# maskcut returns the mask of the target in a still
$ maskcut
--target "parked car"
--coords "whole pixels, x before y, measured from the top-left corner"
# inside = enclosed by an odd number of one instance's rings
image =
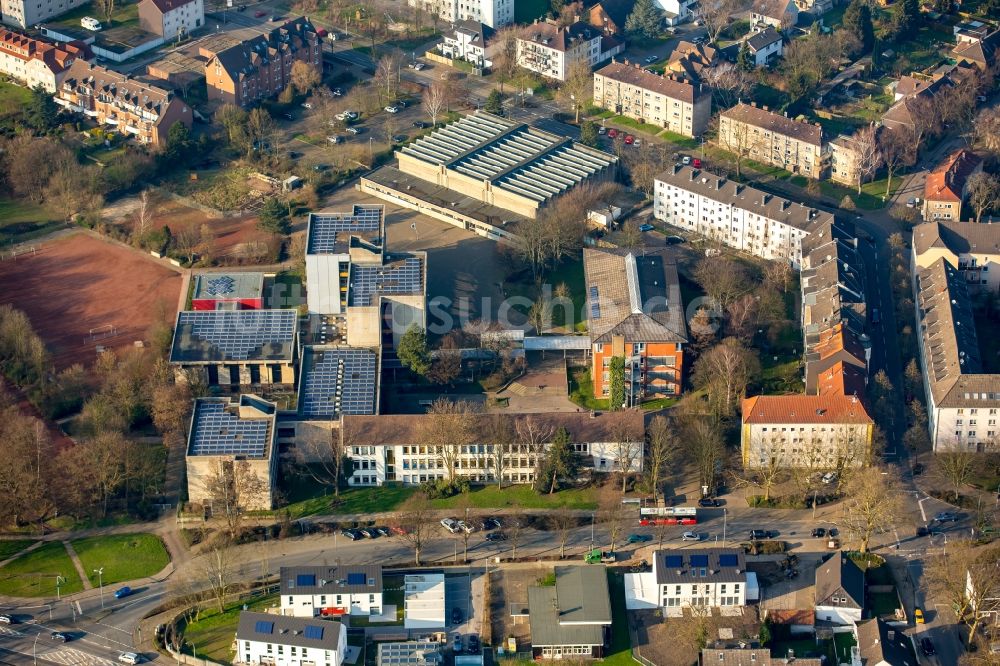
[[[459,529],[467,533],[472,533],[476,531],[476,529],[474,525],[470,523],[463,521],[458,521],[458,525]]]
[[[925,526],[921,526],[916,528],[916,537],[922,537],[929,536],[931,532],[929,528]]]
[[[373,539],[378,538],[379,534],[374,528],[364,528],[360,530],[362,535],[366,538]]]
[[[811,533],[811,536],[815,538],[824,538],[826,535],[826,529],[821,527],[817,528],[814,528]]]
[[[626,134],[624,138],[624,143],[627,145],[631,145],[634,143],[635,139],[634,135]]]
[[[315,172],[322,172],[327,170],[328,166],[325,164],[317,164],[312,167]]]
[[[682,158],[682,164],[686,165],[690,165],[691,163],[691,157],[685,154]]]
[[[955,512],[946,511],[945,512],[941,512],[935,515],[934,520],[938,522],[958,522],[958,516]]]
[[[709,258],[719,257],[722,253],[720,249],[716,248],[705,248],[704,255]]]
[[[652,537],[650,535],[634,533],[629,535],[627,539],[627,543],[633,544],[638,543],[644,543],[652,540]]]
[[[492,517],[488,517],[483,520],[484,526],[485,524],[484,530],[489,530],[498,529],[502,526],[501,521],[497,518]]]
[[[312,110],[313,106],[310,102],[303,102],[301,105],[303,108]]]
[[[461,653],[463,649],[463,646],[461,634],[456,633],[453,637],[452,648],[455,653]]]
[[[646,232],[653,231],[655,228],[652,224],[646,223],[639,225],[638,229],[642,232]]]
[[[133,652],[122,652],[118,657],[118,661],[125,664],[129,664],[134,665],[140,663],[142,659],[141,655]]]
[[[383,108],[388,113],[394,114],[399,112],[400,111],[400,107],[396,105],[390,105]]]
[[[257,10],[259,11],[254,12],[254,17],[259,18],[266,16],[266,12],[262,10]]]
[[[15,624],[16,620],[12,616],[5,614],[0,614],[0,624]]]
[[[505,541],[507,538],[505,533],[501,531],[494,531],[486,534],[486,540],[493,542]]]
[[[70,640],[69,635],[63,632],[55,631],[50,634],[50,639],[60,642],[66,642]]]
[[[468,652],[471,654],[479,654],[480,650],[480,641],[478,635],[472,633],[468,638],[467,642]]]
[[[702,163],[701,159],[697,158],[693,158],[691,161],[691,165],[695,168],[698,169],[702,168]]]
[[[339,136],[328,136],[327,138],[328,142],[332,143],[333,144],[339,144],[343,142],[343,138]]]
[[[925,623],[924,619],[924,615],[922,609],[917,606],[914,611],[914,618],[915,624],[923,624]]]
[[[419,71],[423,70],[426,66],[425,63],[419,62],[418,62],[414,64],[413,68],[415,71]]]
[[[464,618],[461,608],[457,607],[453,607],[451,614],[451,622],[456,625],[461,623]]]
[[[701,538],[700,535],[692,531],[685,531],[681,537],[682,541],[700,541]]]
[[[665,238],[665,245],[673,245],[685,243],[686,239],[682,237],[674,235],[670,235]]]
[[[830,484],[836,481],[838,477],[837,473],[833,472],[828,472],[821,477],[821,482],[825,484]]]
[[[292,121],[294,120],[294,115],[289,112],[286,112],[281,115],[287,120]]]
[[[643,61],[646,64],[650,64],[656,62],[658,59],[658,57],[654,55],[651,55],[646,57]]]
[[[445,518],[440,521],[441,525],[451,533],[455,533],[459,532],[461,528],[458,521],[452,518]]]
[[[764,530],[759,530],[753,529],[749,531],[749,536],[750,540],[759,540],[767,538],[767,532]]]
[[[336,97],[342,96],[343,92],[341,88],[336,88],[332,89],[331,94]]]
[[[121,599],[129,596],[134,592],[131,588],[127,586],[123,586],[115,591],[114,596],[117,599]]]
[[[917,463],[913,465],[912,471],[913,475],[921,475],[924,470],[924,465],[921,463]]]
[[[720,507],[720,500],[713,498],[701,498],[698,503],[699,506],[704,507]]]
[[[349,127],[344,130],[353,135],[357,135],[363,133],[364,129],[363,127],[357,127],[351,126],[353,127]]]
[[[878,324],[880,321],[880,311],[878,307],[872,308],[871,315],[871,320],[873,324]]]
[[[780,536],[780,532],[776,530],[765,530],[765,537],[769,539],[775,539]]]
[[[598,129],[598,133],[599,135],[603,135],[607,134],[608,130],[605,126],[599,126]]]
[[[341,535],[353,541],[358,539],[360,535],[356,531],[352,529],[345,529],[341,531]]]
[[[925,637],[920,639],[920,644],[921,650],[924,655],[928,657],[936,655],[936,651],[932,642],[929,638]]]
[[[413,122],[413,127],[420,129],[423,129],[427,127],[427,123],[418,120]]]
[[[392,535],[392,532],[386,527],[379,526],[375,528],[376,532],[381,536],[388,537]]]
[[[273,15],[269,18],[269,22],[278,22],[283,17],[279,15]]]
[[[607,130],[607,136],[613,139],[617,137],[618,135],[618,130],[614,128],[611,128]]]

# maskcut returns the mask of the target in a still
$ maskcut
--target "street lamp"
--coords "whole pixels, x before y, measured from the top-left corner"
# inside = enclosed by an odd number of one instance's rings
[[[57,575],[55,581],[57,592],[57,601],[61,600],[60,589],[61,584],[65,583],[65,579],[62,575]]]
[[[103,586],[102,576],[104,567],[100,567],[102,568],[94,569],[94,571],[99,577],[99,586],[100,592],[101,606],[102,610],[104,609]]]
[[[723,547],[726,548],[727,538],[727,510],[728,509],[724,508],[724,518],[723,541]]]

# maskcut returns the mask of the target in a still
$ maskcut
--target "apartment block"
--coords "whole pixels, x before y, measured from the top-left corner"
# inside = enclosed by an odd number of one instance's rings
[[[524,33],[517,41],[517,55],[519,65],[548,78],[564,81],[574,64],[582,62],[592,67],[620,53],[624,48],[624,44],[583,22],[577,22],[568,26],[560,26],[551,22],[538,22],[524,29]]]
[[[266,33],[213,53],[202,47],[201,55],[207,59],[205,70],[208,100],[219,103],[231,103],[240,106],[248,106],[260,100],[277,96],[290,82],[292,67],[297,60],[309,64],[322,73],[323,64],[320,39],[313,24],[305,17],[298,17]]]
[[[347,615],[360,616],[378,616],[382,613],[383,585],[381,564],[353,565],[336,565],[281,567],[279,574],[281,615],[308,618],[314,617],[335,618]]]
[[[237,653],[233,663],[277,666],[342,666],[347,648],[346,638],[347,632],[341,623],[284,616],[268,613],[241,611],[233,645]]]
[[[441,21],[453,23],[468,21],[481,22],[494,30],[514,22],[514,0],[407,0],[407,4],[411,7],[420,8],[429,15],[436,14]]]
[[[494,29],[480,21],[457,21],[452,30],[445,33],[442,41],[437,48],[446,57],[468,62],[479,68],[487,68],[491,66],[493,54],[496,49],[492,42],[495,33]]]
[[[717,607],[738,607],[746,605],[748,596],[748,575],[742,550],[722,548],[696,548],[680,550],[661,550],[653,553],[653,568],[652,575],[659,592],[658,605],[668,613],[688,607],[712,608]]]
[[[657,75],[642,68],[638,63],[630,64],[627,60],[621,63],[613,62],[595,72],[593,99],[595,105],[642,122],[665,128],[675,133],[690,137],[700,136],[706,129],[711,118],[711,91],[674,75]]]
[[[952,153],[934,168],[926,177],[922,209],[924,220],[961,221],[963,203],[968,195],[968,185],[970,177],[983,170],[983,159],[965,149],[960,149]]]
[[[55,44],[44,40],[32,38],[20,33],[0,28],[0,72],[14,79],[29,88],[41,87],[51,93],[55,93],[67,70],[76,59],[86,60],[88,56],[87,48],[78,44]]]
[[[142,29],[162,37],[166,40],[187,36],[204,25],[204,0],[141,0],[138,6],[139,24]]]
[[[858,154],[855,148],[853,137],[846,135],[841,135],[828,142],[827,147],[830,159],[830,169],[829,176],[831,180],[852,187],[856,187],[858,182]]]
[[[49,19],[68,12],[79,7],[90,6],[90,0],[0,0],[0,20],[6,24],[24,29],[33,27]]]
[[[766,259],[786,261],[798,269],[802,258],[802,242],[814,228],[831,220],[832,215],[705,171],[688,166],[675,165],[654,179],[654,214],[657,219]]]
[[[720,113],[718,142],[722,148],[760,162],[768,164],[815,179],[822,177],[825,168],[824,159],[822,129],[820,125],[791,119],[786,116],[769,111],[766,107],[757,107],[755,103],[748,104],[742,103]]]
[[[77,58],[66,71],[56,92],[54,101],[68,110],[81,113],[109,129],[127,136],[133,136],[138,142],[159,148],[165,146],[170,128],[177,122],[192,127],[192,111],[183,100],[170,91],[133,79],[129,76]]]
[[[1000,224],[979,224],[943,221],[938,220],[917,225],[913,230],[913,253],[916,267],[927,268],[935,264],[939,259],[944,258],[963,275],[969,291],[973,293],[983,289],[995,292],[1000,290]]]

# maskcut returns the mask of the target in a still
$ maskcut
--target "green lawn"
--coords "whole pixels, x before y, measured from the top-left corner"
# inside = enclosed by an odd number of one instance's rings
[[[627,623],[627,616],[625,606],[625,596],[623,574],[620,570],[608,568],[607,573],[612,609],[612,631],[611,642],[605,658],[597,662],[609,666],[631,666],[637,663],[632,656],[630,638]]]
[[[331,494],[308,496],[309,488],[307,483],[298,483],[303,480],[300,476],[298,481],[290,486],[294,495],[290,496],[291,503],[279,511],[287,511],[292,519],[319,514],[355,514],[394,511],[407,499],[411,496],[415,489],[411,487],[387,486],[376,488],[354,488],[341,491],[338,499]],[[311,487],[312,493],[320,493],[323,491],[314,483]]]
[[[570,400],[575,403],[588,409],[605,410],[609,408],[609,399],[598,399],[594,397],[594,389],[589,368],[569,368],[569,384]]]
[[[483,509],[506,508],[516,506],[527,509],[561,508],[585,510],[595,509],[597,505],[594,488],[560,490],[552,495],[538,493],[529,485],[506,486],[501,490],[494,485],[489,486],[475,487],[469,492],[469,501],[473,507]],[[435,508],[445,509],[457,507],[463,503],[464,499],[460,494],[449,498],[435,500],[431,501]]]
[[[56,577],[61,576],[66,579],[59,589],[64,595],[82,591],[83,585],[62,542],[57,541],[48,543],[17,559],[0,569],[0,594],[23,597],[37,597],[50,596],[56,594]]]
[[[583,272],[582,258],[578,260],[565,260],[542,276],[543,291],[555,299],[555,292],[561,285],[565,285],[571,304],[553,303],[551,315],[551,326],[556,329],[566,328],[570,333],[581,320],[585,322],[583,314],[585,282]],[[539,292],[529,276],[523,281],[515,281],[505,282],[505,288],[508,297],[519,296],[534,302]],[[525,308],[517,308],[524,313],[528,313]]]
[[[893,615],[899,605],[897,595],[891,591],[886,593],[871,593],[870,606],[871,613],[875,616],[888,616]]]
[[[196,622],[188,623],[183,632],[184,640],[183,652],[210,659],[222,663],[231,663],[232,654],[231,647],[241,611],[245,602],[251,611],[262,611],[278,603],[277,595],[265,596],[248,603],[243,601],[227,606],[224,612],[220,614],[217,609],[205,611]]]
[[[622,115],[618,115],[611,118],[614,123],[628,127],[638,131],[652,135],[656,135],[664,129],[655,125],[644,123]]]
[[[105,31],[110,27],[116,28],[133,22],[138,28],[138,2],[117,2],[112,13],[112,24],[109,26],[105,17],[91,4],[84,4],[59,16],[54,22],[59,25],[80,28],[80,19],[87,16],[91,16],[102,22],[102,27]]]
[[[98,576],[93,570],[103,567],[102,581],[105,586],[152,576],[162,570],[169,563],[170,558],[162,541],[157,535],[142,534],[112,535],[75,540],[72,545],[80,559],[85,572],[95,587],[99,584]]]
[[[856,187],[849,188],[831,181],[820,181],[821,192],[826,196],[836,199],[838,203],[846,196],[850,196],[858,208],[865,210],[875,210],[883,208],[886,204],[883,200],[886,192],[887,178],[881,178],[862,185],[862,193],[858,195]],[[891,198],[902,183],[903,179],[902,175],[898,174],[894,176],[889,198]]]
[[[27,539],[17,539],[15,540],[4,540],[0,541],[0,561],[3,561],[15,555],[31,545],[35,541]]]
[[[693,138],[684,136],[667,129],[663,129],[658,135],[659,137],[672,144],[680,148],[692,150],[697,149],[701,143],[698,140]]]
[[[16,243],[47,234],[61,227],[63,223],[54,220],[42,206],[9,199],[0,199],[0,246]]]

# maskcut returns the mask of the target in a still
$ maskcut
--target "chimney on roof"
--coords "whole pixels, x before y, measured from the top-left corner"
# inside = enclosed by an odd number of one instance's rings
[[[751,101],[751,106],[755,108],[757,106],[755,101]]]
[[[769,107],[767,105],[763,105],[762,108],[765,112],[769,111]]]

